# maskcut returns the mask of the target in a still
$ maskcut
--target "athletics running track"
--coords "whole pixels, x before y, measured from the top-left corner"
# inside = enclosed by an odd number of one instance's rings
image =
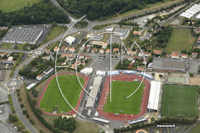
[[[135,119],[139,118],[144,115],[147,109],[149,95],[150,87],[149,81],[142,77],[141,77],[134,75],[119,75],[117,76],[113,76],[111,80],[113,81],[114,80],[129,81],[133,81],[134,79],[138,79],[140,82],[143,78],[143,82],[145,83],[145,87],[143,93],[142,101],[141,106],[141,112],[139,114],[135,115],[127,114],[123,114],[115,115],[115,113],[106,113],[103,111],[103,107],[105,103],[106,105],[108,94],[109,96],[109,90],[110,90],[109,86],[110,82],[110,78],[111,77],[107,76],[104,86],[101,96],[98,106],[97,110],[100,116],[101,116],[110,120],[119,121],[126,121]]]
[[[73,110],[72,110],[69,112],[57,114],[49,113],[50,112],[45,112],[45,111],[41,109],[40,105],[40,103],[45,93],[50,82],[50,81],[57,75],[54,75],[50,77],[47,82],[45,87],[44,88],[44,89],[38,101],[37,105],[42,111],[43,113],[51,115],[60,115],[71,114],[75,114],[77,113]],[[77,111],[79,106],[84,93],[84,90],[82,90],[81,95],[79,98],[78,102],[75,108],[76,112]],[[84,76],[80,74],[78,74],[79,76],[83,77],[85,81],[84,88],[85,88],[89,79],[89,76]],[[77,73],[66,72],[68,73],[62,73],[56,74],[58,75],[67,74],[74,75]]]

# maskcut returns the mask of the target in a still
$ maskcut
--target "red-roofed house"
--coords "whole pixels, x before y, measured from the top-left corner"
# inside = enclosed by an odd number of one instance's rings
[[[58,47],[54,47],[54,52],[59,51],[59,48]]]
[[[193,58],[197,58],[198,54],[199,53],[192,53],[191,56]]]
[[[161,55],[162,53],[162,51],[158,50],[156,50],[154,49],[153,53],[157,55]]]
[[[119,48],[115,48],[114,47],[113,52],[119,52]]]
[[[181,53],[177,52],[171,52],[171,58],[179,58],[179,54]]]
[[[90,52],[95,53],[99,50],[96,48],[92,48],[92,51]]]
[[[106,54],[109,54],[110,53],[110,49],[106,49]]]
[[[146,57],[150,57],[151,55],[151,53],[149,52],[142,52],[144,53],[140,52],[139,52],[138,56],[141,57],[144,55]]]
[[[85,55],[85,59],[90,59],[90,55]]]
[[[187,54],[181,54],[181,57],[185,59],[189,57],[188,56]]]
[[[99,52],[99,53],[103,54],[104,53],[104,49],[100,49]]]
[[[69,48],[69,52],[73,53],[74,51],[75,53],[75,49],[73,48]]]

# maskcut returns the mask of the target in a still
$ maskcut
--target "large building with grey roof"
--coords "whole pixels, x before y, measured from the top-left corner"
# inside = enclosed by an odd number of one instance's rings
[[[6,43],[12,43],[23,44],[27,42],[27,43],[31,44],[35,44],[42,34],[43,32],[43,30],[31,28],[24,28],[18,27],[20,28],[15,28],[8,31],[8,32],[3,39],[3,42]]]
[[[165,58],[160,58],[154,57],[153,60],[153,62],[148,65],[148,69],[156,70],[161,71],[180,71],[185,72],[189,67],[189,65],[187,61],[183,59],[179,59]]]

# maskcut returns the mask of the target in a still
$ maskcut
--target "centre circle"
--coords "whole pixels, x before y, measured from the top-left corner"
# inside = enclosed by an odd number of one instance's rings
[[[177,98],[174,100],[178,103],[182,103],[186,100],[183,98]]]

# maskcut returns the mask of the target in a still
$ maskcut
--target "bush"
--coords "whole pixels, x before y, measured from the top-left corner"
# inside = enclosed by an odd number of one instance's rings
[[[9,116],[9,120],[11,123],[17,121],[16,115],[15,117],[13,114],[10,114]]]
[[[27,114],[27,110],[23,110],[23,114]]]
[[[24,104],[20,104],[20,107],[23,108],[24,108]]]
[[[21,97],[18,97],[18,100],[21,101]]]
[[[30,118],[29,122],[32,124],[34,124],[35,123],[32,118],[31,120]]]
[[[190,73],[190,77],[193,77],[194,76],[193,73]]]
[[[17,94],[18,98],[20,95],[18,92]]]
[[[32,100],[33,105],[36,105],[37,104],[37,100]]]
[[[26,117],[29,118],[29,114],[26,114]]]

